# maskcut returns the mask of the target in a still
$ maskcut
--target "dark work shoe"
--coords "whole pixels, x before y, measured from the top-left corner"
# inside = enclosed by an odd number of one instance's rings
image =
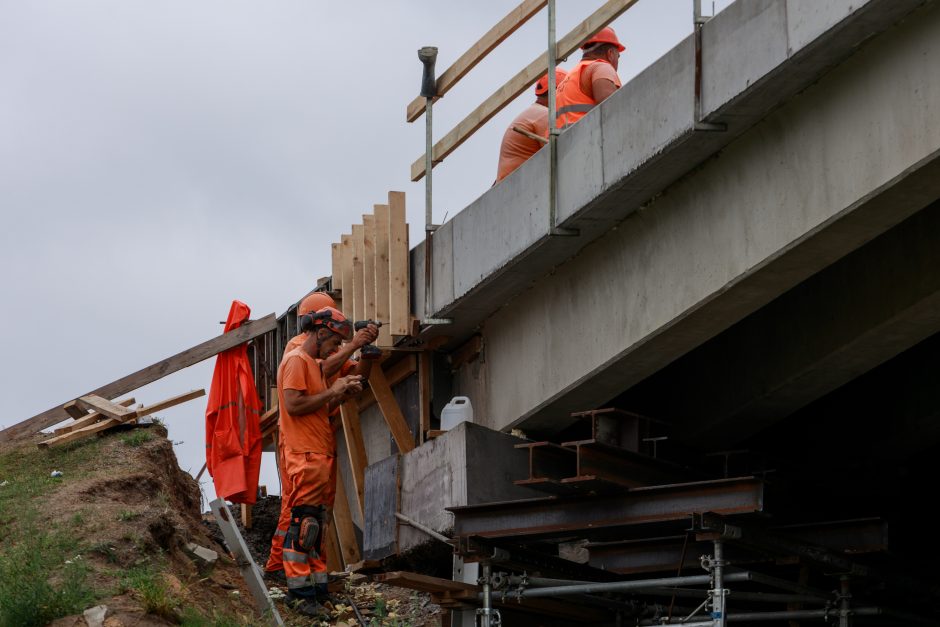
[[[330,620],[330,615],[329,610],[314,600],[300,597],[288,601],[288,606],[294,611],[304,616],[321,620]]]
[[[266,581],[284,586],[287,584],[285,572],[283,569],[272,571],[264,570],[264,578]]]

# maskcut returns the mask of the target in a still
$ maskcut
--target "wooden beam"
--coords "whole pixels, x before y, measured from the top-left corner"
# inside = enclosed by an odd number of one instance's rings
[[[372,576],[373,581],[384,583],[390,585],[431,593],[458,592],[476,593],[480,588],[476,585],[405,571],[395,571],[377,574]]]
[[[374,208],[375,222],[375,288],[376,292],[375,301],[376,306],[375,320],[383,322],[376,345],[381,346],[392,346],[392,338],[390,328],[390,317],[389,313],[390,305],[389,270],[389,240],[390,234],[389,211],[388,205],[376,204]]]
[[[77,399],[77,404],[84,409],[97,412],[109,418],[113,418],[122,421],[129,420],[137,416],[137,411],[128,407],[115,403],[96,395],[88,395]]]
[[[364,301],[363,315],[362,320],[374,320],[376,315],[375,254],[375,217],[371,215],[363,215],[363,236],[364,240],[363,267]]]
[[[384,372],[381,368],[376,368],[370,375],[369,382],[381,411],[401,453],[407,453],[415,448],[414,437],[410,430],[392,391]]]
[[[334,295],[334,299],[339,310],[343,312],[342,297],[342,245],[339,243],[331,243],[331,284]]]
[[[62,427],[54,430],[54,435],[58,436],[84,427],[94,423],[103,418],[102,414],[96,412],[90,413],[84,412],[84,417]],[[132,405],[137,401],[133,398],[128,398],[116,403],[127,408]]]
[[[450,366],[454,370],[459,369],[463,364],[471,362],[477,359],[483,348],[483,342],[481,334],[476,334],[449,355]]]
[[[228,333],[223,334],[85,394],[99,396],[106,399],[112,399],[137,389],[187,367],[207,359],[275,329],[277,325],[275,313],[258,320],[250,322]],[[10,440],[34,433],[67,419],[68,415],[60,404],[40,414],[0,431],[0,441]]]
[[[352,236],[343,234],[341,238],[342,258],[342,266],[343,272],[342,277],[343,309],[341,310],[348,319],[353,317],[355,301],[355,291],[353,288],[353,274],[354,254]]]
[[[431,428],[431,404],[432,400],[431,379],[432,355],[430,351],[424,351],[418,355],[418,362],[419,410],[420,442],[424,443],[426,436]]]
[[[357,403],[352,400],[343,404],[340,409],[342,424],[351,467],[355,500],[359,511],[364,521],[364,472],[368,464],[368,459],[363,438],[360,419]]]
[[[474,44],[437,78],[436,83],[437,98],[443,97],[453,86],[495,48],[542,9],[547,4],[547,0],[525,0],[495,25]],[[406,116],[407,122],[415,122],[425,111],[425,97],[417,96],[407,107]]]
[[[137,410],[137,416],[142,417],[147,416],[158,411],[161,411],[200,397],[205,396],[205,389],[198,389],[183,393],[148,406],[145,406]]]
[[[86,418],[89,414],[87,410],[79,407],[75,399],[64,404],[63,408],[70,417],[77,420]]]
[[[361,561],[361,555],[355,533],[355,527],[352,519],[342,474],[337,470],[336,492],[333,510],[333,521],[336,528],[341,553],[344,565]]]
[[[548,52],[546,51],[503,85],[433,146],[432,153],[432,167],[443,160],[488,121],[523,92],[531,86],[546,72],[548,63]],[[595,33],[611,22],[639,0],[609,0],[556,44],[557,58],[562,59],[566,58]],[[422,154],[411,166],[411,181],[418,181],[424,176],[425,158]]]
[[[354,321],[362,320],[365,312],[364,251],[365,247],[364,236],[364,225],[352,225],[352,232],[353,260],[352,272],[353,280],[352,290],[354,295],[353,310],[352,315]]]
[[[410,283],[409,278],[410,262],[408,232],[406,217],[405,192],[389,192],[389,295],[390,299],[389,312],[389,331],[392,336],[404,336],[410,334]]]
[[[252,506],[244,503],[241,503],[241,514],[242,524],[245,529],[251,529],[253,523],[252,512]]]
[[[330,572],[336,572],[344,570],[344,566],[336,529],[336,525],[334,521],[327,530],[326,543],[326,554],[327,567]]]
[[[390,386],[396,385],[405,379],[416,371],[416,364],[415,355],[412,354],[407,356],[385,371],[385,376]],[[361,412],[375,404],[375,397],[371,388],[367,388],[356,399],[359,411]]]

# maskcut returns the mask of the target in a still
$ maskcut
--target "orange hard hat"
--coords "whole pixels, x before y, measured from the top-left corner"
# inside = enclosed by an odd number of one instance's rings
[[[351,339],[353,335],[353,325],[345,316],[345,315],[334,307],[326,306],[307,316],[301,319],[300,328],[301,331],[313,330],[323,327],[339,335],[347,341]]]
[[[535,96],[541,96],[546,94],[548,90],[548,75],[547,73],[540,78],[536,84],[535,91]],[[556,68],[555,72],[556,82],[556,86],[567,76],[567,72],[564,69]]]
[[[305,297],[299,304],[297,315],[300,316],[317,311],[325,307],[336,307],[335,301],[327,294],[323,292],[314,292]]]
[[[594,44],[611,44],[617,47],[619,52],[624,52],[625,48],[619,41],[615,32],[611,27],[605,27],[599,31],[581,45],[582,50]]]

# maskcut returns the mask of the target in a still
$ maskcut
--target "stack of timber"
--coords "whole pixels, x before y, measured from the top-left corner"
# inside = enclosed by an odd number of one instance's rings
[[[48,448],[62,445],[77,441],[122,425],[133,424],[139,419],[205,395],[205,389],[198,389],[178,395],[148,406],[130,407],[135,401],[134,397],[114,403],[100,396],[90,394],[66,403],[62,408],[74,418],[72,422],[54,431],[54,437],[38,443],[39,448]]]
[[[376,204],[372,214],[363,215],[363,224],[352,225],[350,234],[342,234],[340,243],[332,243],[332,285],[339,306],[347,317],[356,320],[374,320],[382,323],[377,345],[383,347],[391,347],[402,337],[409,335],[411,325],[409,283],[409,248],[408,227],[405,216],[405,193],[389,191],[387,204]]]

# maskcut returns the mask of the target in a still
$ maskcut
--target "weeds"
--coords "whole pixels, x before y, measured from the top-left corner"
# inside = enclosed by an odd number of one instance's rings
[[[211,616],[205,616],[196,609],[188,606],[183,612],[181,625],[184,627],[241,627],[245,624],[241,621],[228,615],[213,612]]]
[[[122,581],[123,589],[131,591],[138,597],[145,611],[174,622],[179,620],[178,610],[179,601],[168,586],[165,578],[150,565],[146,565],[133,568],[127,572]]]
[[[153,439],[153,435],[148,431],[140,429],[135,429],[129,433],[121,436],[121,440],[125,445],[133,447],[138,447],[147,442]]]
[[[127,522],[132,521],[140,517],[142,515],[138,512],[136,512],[129,510],[123,510],[119,512],[117,520],[121,522]]]

